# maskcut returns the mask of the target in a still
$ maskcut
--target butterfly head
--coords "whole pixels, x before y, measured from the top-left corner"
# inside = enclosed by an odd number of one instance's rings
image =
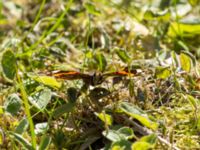
[[[104,81],[104,77],[103,77],[102,73],[94,73],[92,77],[91,85],[96,85],[100,84]]]

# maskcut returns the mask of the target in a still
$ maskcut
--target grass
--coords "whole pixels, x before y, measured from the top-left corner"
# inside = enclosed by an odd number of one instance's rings
[[[79,1],[75,0],[63,1],[58,0],[54,1],[4,1],[0,2],[0,66],[1,70],[0,77],[0,149],[7,149],[70,149],[96,149],[132,149],[136,150],[159,149],[200,149],[199,133],[200,127],[199,97],[200,99],[199,75],[200,23],[198,19],[200,9],[199,1],[186,0],[165,2],[164,0],[143,1],[115,1],[95,0]],[[55,73],[55,70],[60,70],[60,73]]]

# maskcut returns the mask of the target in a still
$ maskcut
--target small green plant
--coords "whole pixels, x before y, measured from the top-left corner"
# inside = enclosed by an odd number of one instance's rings
[[[199,135],[200,123],[199,101],[200,93],[199,65],[200,37],[200,26],[199,13],[200,9],[199,0],[187,0],[172,1],[160,0],[144,1],[129,0],[123,1],[89,0],[83,1],[73,0],[63,1],[59,0],[51,1],[44,0],[40,1],[13,1],[1,0],[0,5],[0,139],[0,149],[26,149],[30,150],[65,149],[73,150],[80,149],[100,149],[111,150],[118,149],[131,150],[168,149],[200,149]]]

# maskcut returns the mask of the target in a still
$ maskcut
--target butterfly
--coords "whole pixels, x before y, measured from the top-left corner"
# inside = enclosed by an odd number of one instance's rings
[[[136,74],[137,74],[137,70],[133,70],[129,71],[126,69],[125,69],[122,71],[111,72],[105,73],[96,73],[96,72],[92,74],[83,73],[76,71],[55,71],[50,74],[52,76],[56,78],[56,79],[73,80],[82,79],[86,84],[94,86],[102,83],[106,78],[111,77],[119,77],[128,76],[132,76]]]

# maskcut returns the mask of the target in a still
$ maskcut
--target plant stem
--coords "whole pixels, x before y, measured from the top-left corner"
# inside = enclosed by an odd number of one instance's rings
[[[30,128],[32,143],[33,148],[36,149],[36,144],[37,146],[36,140],[36,136],[34,130],[34,126],[30,111],[30,105],[29,105],[27,93],[26,94],[25,88],[23,84],[20,76],[17,70],[17,74],[16,74],[19,86],[19,87],[21,94],[25,109],[25,113],[27,117],[30,127]]]

